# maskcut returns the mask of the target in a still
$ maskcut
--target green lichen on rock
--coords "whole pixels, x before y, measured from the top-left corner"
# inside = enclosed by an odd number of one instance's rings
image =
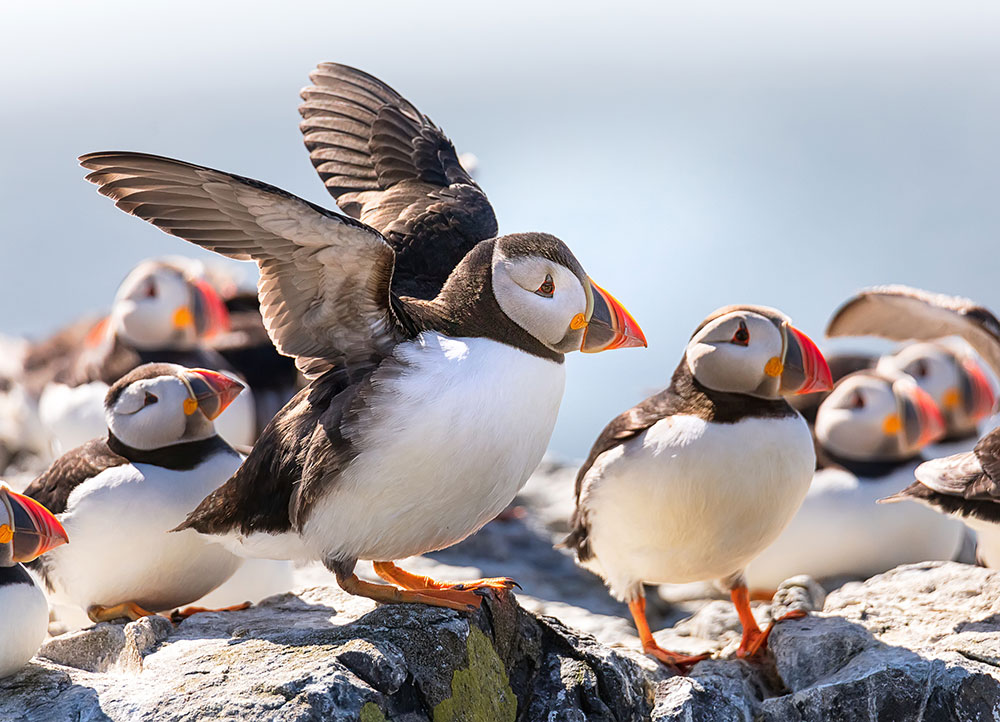
[[[380,708],[374,702],[368,702],[361,708],[360,715],[360,722],[387,722],[386,718]]]
[[[517,699],[510,685],[503,663],[491,642],[481,630],[473,625],[467,638],[468,668],[454,671],[451,684],[452,696],[433,708],[432,722],[514,722],[516,717]]]

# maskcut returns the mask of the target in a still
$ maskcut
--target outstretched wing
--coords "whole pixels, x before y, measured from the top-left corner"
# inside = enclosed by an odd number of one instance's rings
[[[389,298],[395,253],[378,232],[355,220],[324,209],[277,188],[257,181],[172,159],[131,152],[97,152],[80,157],[81,165],[92,171],[86,178],[99,186],[99,192],[113,199],[120,209],[152,223],[164,231],[231,258],[256,261],[260,269],[259,295],[265,328],[279,352],[292,357],[306,376],[316,377],[335,364],[361,362],[385,356],[400,339],[406,337],[405,322]]]
[[[826,332],[828,336],[873,335],[893,340],[930,340],[951,335],[961,336],[989,363],[994,372],[1000,375],[1000,323],[990,311],[965,298],[931,293],[922,290],[899,285],[872,288],[862,291],[842,305],[830,320]]]
[[[322,63],[309,75],[314,85],[302,90],[301,128],[312,163],[341,210],[381,232],[397,253],[394,288],[398,293],[425,299],[434,297],[458,262],[480,241],[496,236],[497,220],[489,200],[460,163],[453,144],[438,127],[389,86],[357,69],[334,63]]]

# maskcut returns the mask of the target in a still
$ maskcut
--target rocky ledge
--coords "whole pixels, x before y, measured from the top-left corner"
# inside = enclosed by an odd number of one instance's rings
[[[525,612],[511,595],[488,599],[477,614],[406,605],[375,607],[329,586],[273,597],[247,611],[199,614],[176,626],[157,616],[127,625],[105,624],[52,639],[26,669],[0,683],[0,720],[349,720],[446,721],[543,720],[553,722],[619,720],[994,720],[1000,718],[1000,573],[955,563],[907,565],[862,583],[849,583],[826,598],[806,578],[788,582],[773,604],[756,609],[761,621],[792,608],[823,608],[808,618],[779,624],[772,637],[773,654],[753,664],[731,658],[739,636],[735,616],[725,602],[710,602],[689,619],[661,633],[661,643],[690,651],[713,642],[718,657],[697,665],[689,677],[674,677],[629,647],[605,646],[549,617]]]

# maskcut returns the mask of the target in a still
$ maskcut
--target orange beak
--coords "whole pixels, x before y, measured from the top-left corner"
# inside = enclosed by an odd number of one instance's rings
[[[189,415],[199,410],[209,420],[215,420],[235,399],[241,392],[245,388],[243,384],[219,372],[203,369],[191,369],[184,372],[181,377],[186,383],[191,393],[191,397],[185,402],[185,412]]]
[[[11,561],[16,562],[29,562],[48,551],[68,542],[68,534],[55,516],[40,503],[31,498],[14,492],[5,486],[0,485],[0,543],[12,543]]]
[[[593,308],[590,318],[586,320],[586,327],[580,349],[583,353],[594,353],[606,350],[631,347],[647,347],[647,341],[639,325],[627,310],[610,294],[590,280],[590,290],[593,302]]]
[[[833,387],[831,371],[825,358],[813,341],[806,335],[789,324],[786,324],[786,348],[785,357],[782,365],[780,389],[782,394],[797,395],[831,390]]]

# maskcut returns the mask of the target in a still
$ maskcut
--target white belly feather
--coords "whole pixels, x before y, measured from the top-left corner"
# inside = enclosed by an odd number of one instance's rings
[[[589,566],[606,578],[616,596],[634,595],[640,582],[677,583],[724,578],[739,571],[776,538],[797,510],[809,486],[815,462],[811,437],[804,421],[798,415],[782,418],[750,418],[731,424],[708,423],[694,416],[679,415],[663,419],[635,439],[600,456],[585,479],[582,503],[588,508],[591,544],[596,558]]]
[[[48,627],[49,613],[47,601],[41,589],[34,584],[10,584],[0,587],[0,678],[13,674],[23,667],[37,652],[45,638]]]
[[[425,331],[416,341],[399,345],[395,355],[405,364],[403,372],[376,377],[367,428],[362,432],[357,457],[317,503],[303,530],[303,541],[317,558],[391,560],[447,547],[476,531],[508,505],[541,459],[549,441],[563,393],[565,374],[563,365],[487,339],[456,339]]]
[[[806,498],[795,517],[774,543],[749,565],[747,572],[748,582],[755,587],[776,588],[783,580],[798,574],[808,574],[814,577],[855,576],[865,578],[905,563],[951,559],[960,546],[964,531],[961,523],[915,502],[903,502],[886,505],[876,504],[876,500],[894,494],[910,484],[917,464],[913,462],[879,479],[860,479],[849,472],[838,469],[825,469],[816,473]]]
[[[71,542],[48,553],[44,561],[55,587],[54,597],[85,608],[97,604],[108,606],[132,600],[150,611],[160,611],[193,602],[226,580],[238,567],[241,561],[220,545],[190,530],[168,534],[200,501],[236,471],[241,460],[234,454],[217,454],[190,471],[173,471],[146,464],[125,465],[108,469],[75,488],[69,498],[66,512],[59,515]]]

